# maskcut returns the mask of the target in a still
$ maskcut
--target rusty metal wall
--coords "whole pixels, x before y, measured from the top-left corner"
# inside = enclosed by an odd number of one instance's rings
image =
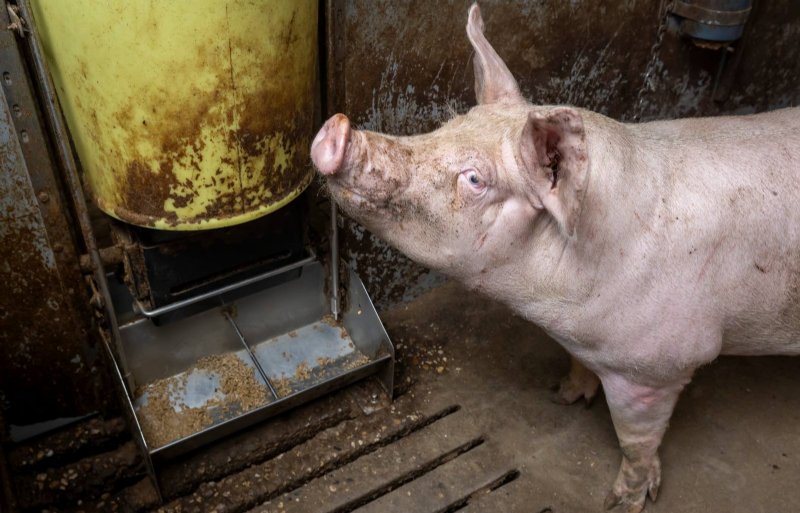
[[[78,250],[61,184],[49,152],[31,88],[13,32],[0,30],[0,201],[0,408],[6,423],[21,425],[59,417],[74,417],[116,402],[108,387],[91,330],[92,318],[85,282],[79,268]]]
[[[652,52],[666,9],[666,0],[534,0],[494,1],[480,1],[488,37],[518,80],[525,95],[536,104],[569,104],[597,111],[620,120],[653,119],[754,112],[800,104],[800,3],[793,0],[756,1],[743,37],[720,65],[723,51],[699,48],[677,34],[676,26],[668,25],[661,44]],[[418,133],[431,130],[456,112],[463,112],[474,104],[472,54],[465,32],[466,12],[472,0],[429,1],[425,0],[329,0],[328,41],[334,46],[328,61],[330,106],[348,115],[358,127],[398,134]],[[440,277],[410,262],[357,225],[346,220],[344,232],[344,254],[359,271],[381,310],[398,304],[441,281]],[[647,69],[652,70],[652,89],[640,95]]]

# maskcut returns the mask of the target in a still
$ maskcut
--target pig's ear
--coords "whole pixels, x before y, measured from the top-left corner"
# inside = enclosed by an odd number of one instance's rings
[[[475,51],[474,62],[474,68],[476,97],[479,104],[500,103],[517,103],[524,100],[520,93],[518,85],[506,65],[483,35],[483,22],[478,4],[474,3],[469,10],[467,27],[466,28],[468,37]]]
[[[588,178],[588,162],[583,121],[581,115],[574,108],[558,107],[545,112],[530,112],[522,133],[520,148],[521,158],[535,190],[535,195],[544,207],[554,218],[567,236],[574,235]]]

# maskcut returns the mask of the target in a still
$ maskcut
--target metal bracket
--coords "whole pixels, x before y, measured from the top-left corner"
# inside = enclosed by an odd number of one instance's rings
[[[6,28],[17,33],[20,38],[24,38],[26,32],[29,32],[25,21],[19,14],[19,6],[13,5],[7,3],[6,6],[11,23]]]

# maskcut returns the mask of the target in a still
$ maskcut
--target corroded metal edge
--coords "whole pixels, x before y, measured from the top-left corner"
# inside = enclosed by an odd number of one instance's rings
[[[306,190],[313,180],[313,174],[309,172],[307,178],[296,188],[279,201],[264,205],[255,210],[232,216],[209,219],[199,219],[189,222],[182,222],[172,219],[135,213],[121,206],[113,206],[103,201],[99,196],[94,196],[95,202],[102,211],[120,221],[144,227],[168,231],[195,231],[229,227],[257,219],[276,211],[285,206],[298,197]]]

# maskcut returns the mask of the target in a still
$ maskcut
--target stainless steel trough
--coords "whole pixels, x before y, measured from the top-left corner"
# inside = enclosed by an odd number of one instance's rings
[[[361,280],[350,270],[345,299],[338,321],[331,314],[324,270],[319,262],[311,261],[285,271],[299,276],[240,298],[229,299],[223,294],[217,297],[219,305],[201,313],[158,326],[147,316],[135,313],[132,299],[122,287],[115,287],[123,361],[134,386],[128,388],[131,404],[147,450],[154,463],[179,455],[369,375],[376,374],[391,395],[394,358],[394,349]]]

